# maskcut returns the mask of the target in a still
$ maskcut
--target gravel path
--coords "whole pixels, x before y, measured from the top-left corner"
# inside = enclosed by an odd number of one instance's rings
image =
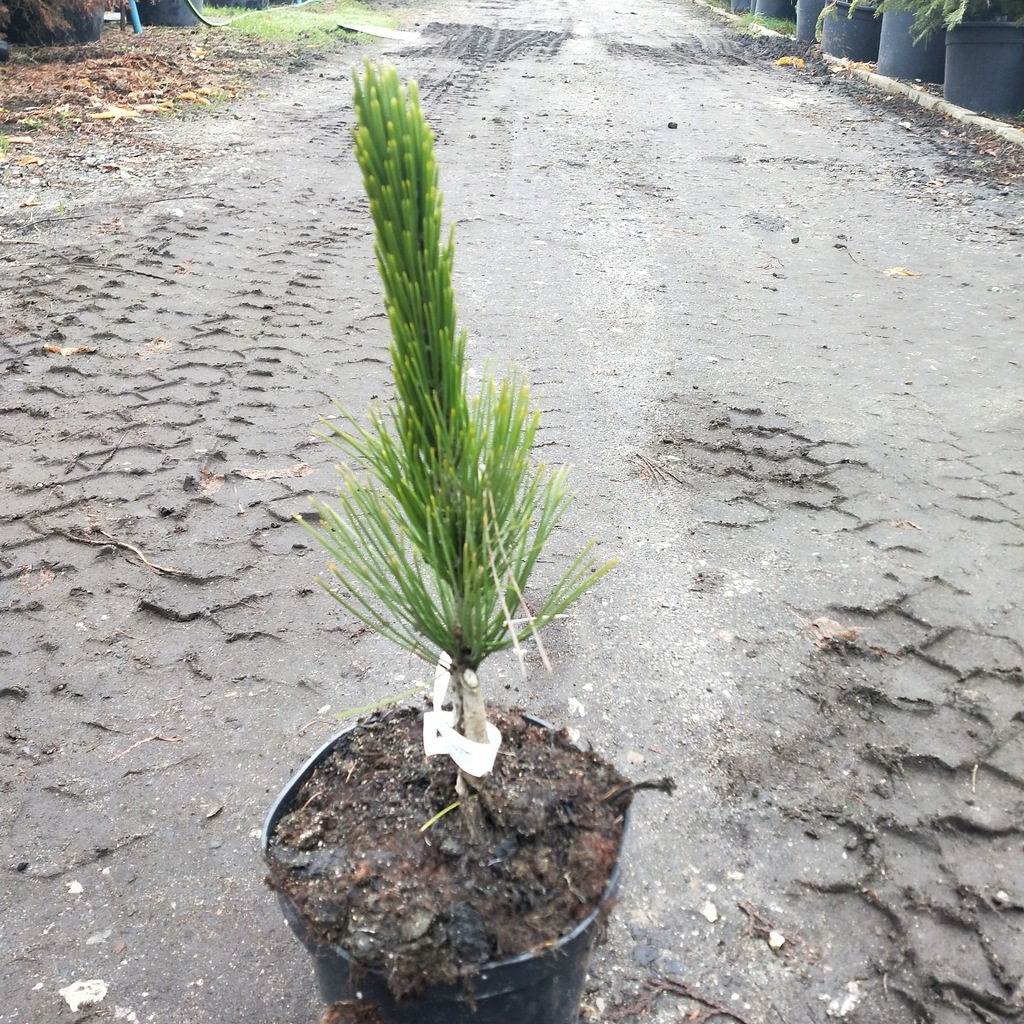
[[[713,1002],[745,1022],[996,1022],[1024,1020],[1024,679],[1021,295],[1024,205],[1017,173],[937,118],[829,77],[771,65],[766,45],[746,43],[691,5],[489,1],[406,12],[417,43],[386,52],[421,85],[459,243],[457,293],[477,372],[489,358],[522,362],[544,401],[543,458],[574,463],[579,497],[565,533],[597,537],[623,564],[548,637],[555,673],[520,678],[513,659],[493,662],[485,680],[494,696],[580,730],[635,776],[675,775],[679,793],[638,802],[620,905],[595,963],[585,1020],[675,1022]],[[304,1024],[318,1016],[308,966],[263,885],[257,836],[269,799],[336,724],[332,715],[416,683],[426,672],[361,631],[313,585],[324,560],[290,518],[333,487],[332,451],[311,436],[318,416],[387,396],[386,323],[380,310],[368,217],[349,147],[348,55],[274,82],[267,96],[221,107],[211,116],[146,129],[175,162],[139,163],[117,194],[100,178],[76,177],[71,209],[30,225],[32,210],[9,209],[0,285],[0,622],[1,1021],[98,1020]],[[100,978],[104,1001],[72,1013],[58,990]]]

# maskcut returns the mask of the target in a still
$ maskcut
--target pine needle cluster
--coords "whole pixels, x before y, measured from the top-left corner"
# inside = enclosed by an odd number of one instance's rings
[[[336,504],[315,503],[320,526],[305,524],[330,554],[333,580],[320,582],[344,607],[377,632],[432,663],[443,650],[453,662],[453,680],[491,654],[515,645],[560,613],[612,566],[598,561],[589,543],[535,608],[526,606],[527,585],[548,540],[572,499],[564,468],[549,469],[530,460],[540,420],[521,372],[513,367],[499,381],[487,374],[475,396],[467,394],[466,333],[458,327],[452,283],[454,231],[444,232],[433,133],[424,119],[415,82],[403,87],[395,70],[368,64],[354,75],[355,147],[375,229],[375,250],[392,337],[389,349],[396,393],[389,405],[372,405],[365,425],[343,409],[339,421],[323,420],[324,436],[345,453]]]

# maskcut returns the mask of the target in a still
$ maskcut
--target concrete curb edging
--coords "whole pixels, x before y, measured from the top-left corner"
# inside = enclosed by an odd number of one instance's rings
[[[962,123],[986,130],[1015,145],[1024,147],[1024,128],[1019,129],[1000,121],[981,115],[915,88],[903,82],[859,68],[843,67],[842,69],[880,91],[893,95],[901,95],[918,105],[950,117]],[[696,4],[723,18],[734,22],[738,20],[738,16],[703,0],[692,0]],[[749,27],[757,34],[781,38],[793,38],[755,23]],[[822,58],[834,69],[840,64],[840,60],[822,52]]]
[[[963,123],[985,129],[1016,145],[1024,147],[1024,130],[976,113],[899,81],[858,68],[846,68],[851,74],[882,91],[894,95],[902,95],[918,105],[951,117]],[[831,64],[835,60],[824,54],[826,60]]]

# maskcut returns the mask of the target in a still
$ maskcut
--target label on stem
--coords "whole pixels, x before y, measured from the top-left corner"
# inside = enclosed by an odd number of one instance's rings
[[[461,770],[472,776],[482,777],[492,770],[501,741],[501,733],[490,721],[486,724],[488,743],[478,743],[468,740],[454,729],[454,711],[443,710],[449,684],[451,663],[448,654],[442,653],[435,671],[433,699],[433,710],[425,712],[423,724],[423,743],[426,756],[448,754]]]

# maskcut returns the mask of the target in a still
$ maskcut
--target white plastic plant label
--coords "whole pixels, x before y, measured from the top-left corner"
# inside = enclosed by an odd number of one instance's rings
[[[438,662],[435,672],[433,700],[433,710],[425,712],[423,724],[423,743],[426,756],[448,754],[461,770],[472,776],[482,777],[492,770],[502,740],[500,732],[492,723],[487,722],[488,743],[472,742],[454,729],[454,712],[443,710],[450,678],[450,657],[443,653]]]

